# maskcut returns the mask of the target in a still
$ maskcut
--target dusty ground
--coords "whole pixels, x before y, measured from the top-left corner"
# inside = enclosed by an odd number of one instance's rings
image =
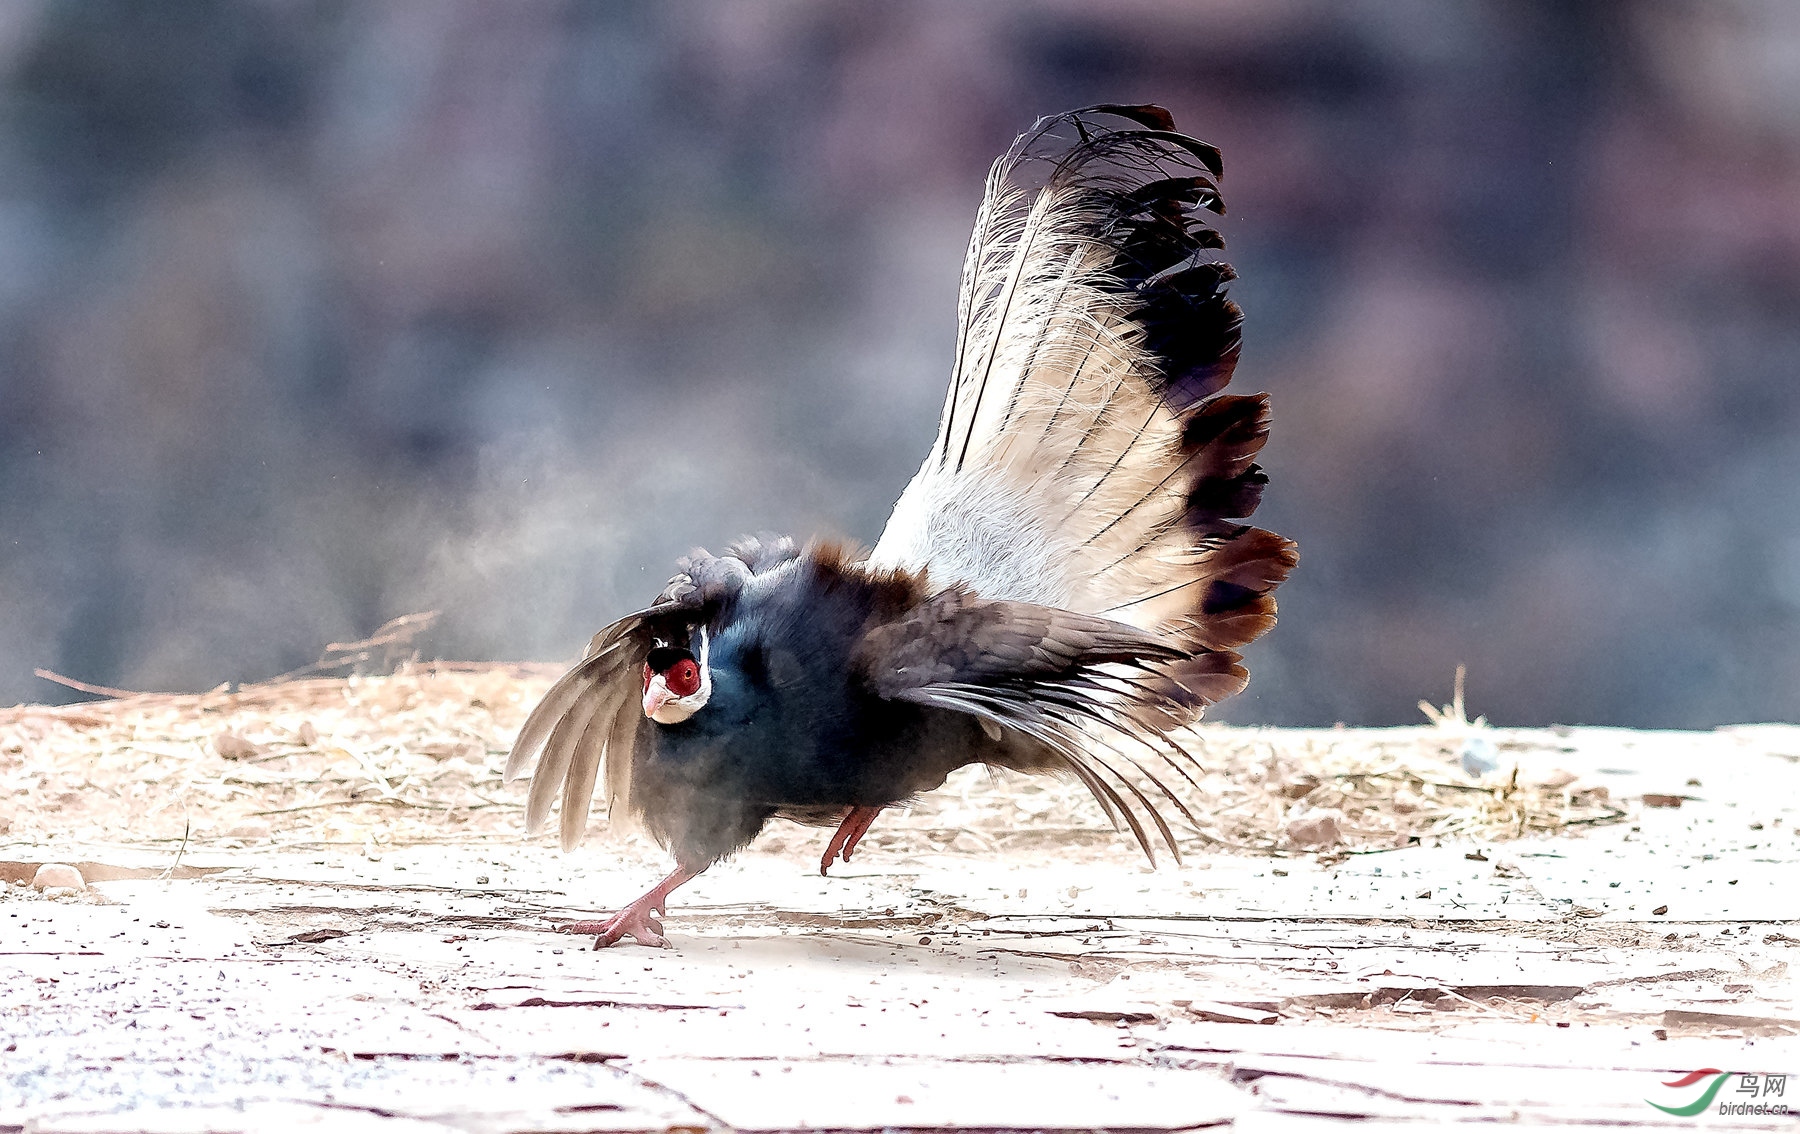
[[[603,831],[573,857],[520,837],[519,790],[497,782],[505,747],[550,671],[499,670],[300,683],[0,713],[0,1130],[622,1130],[683,1128],[1301,1128],[1375,1119],[1619,1124],[1713,1122],[1792,1129],[1791,1117],[1716,1113],[1720,1102],[1781,1106],[1800,1066],[1800,1013],[1789,965],[1800,958],[1800,729],[1767,725],[1700,734],[1479,729],[1453,714],[1432,727],[1372,731],[1201,729],[1192,746],[1208,771],[1182,790],[1200,822],[1183,840],[1185,864],[1152,870],[1074,786],[963,775],[907,813],[883,816],[853,863],[817,877],[823,832],[783,826],[679,893],[667,925],[675,949],[591,951],[555,928],[633,897],[666,868],[661,852]],[[87,892],[46,896],[25,884],[44,862],[76,862],[93,884]],[[1696,1100],[1717,1074],[1680,1089],[1662,1084],[1706,1067],[1735,1074],[1695,1119],[1658,1111]],[[1297,846],[1289,825],[1330,813],[1343,838],[1321,850]],[[1462,757],[1493,757],[1496,770],[1471,777]]]

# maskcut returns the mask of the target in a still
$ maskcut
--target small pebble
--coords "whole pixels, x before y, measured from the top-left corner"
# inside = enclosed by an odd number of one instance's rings
[[[228,730],[214,736],[213,746],[218,755],[229,760],[238,760],[254,758],[263,751],[261,747],[241,736]]]
[[[40,866],[33,877],[32,887],[43,892],[55,888],[65,889],[70,893],[78,892],[86,889],[85,881],[79,870],[74,866],[58,863],[47,863]]]
[[[1293,819],[1287,825],[1286,832],[1289,842],[1296,847],[1323,849],[1342,842],[1341,813],[1331,808],[1311,812]]]
[[[224,833],[227,837],[250,840],[261,840],[269,838],[272,833],[272,825],[264,819],[251,817],[239,822]]]
[[[1472,778],[1478,778],[1496,768],[1498,764],[1498,754],[1496,746],[1486,737],[1477,735],[1468,737],[1464,742],[1459,753],[1460,762],[1464,772]]]

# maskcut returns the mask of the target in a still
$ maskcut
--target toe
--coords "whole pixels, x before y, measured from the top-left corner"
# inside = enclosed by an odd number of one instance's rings
[[[661,932],[663,927],[657,919],[646,916],[623,930],[641,945],[656,947],[667,947],[668,942]]]

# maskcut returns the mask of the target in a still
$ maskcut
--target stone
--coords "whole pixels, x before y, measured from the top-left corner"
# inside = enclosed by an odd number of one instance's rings
[[[42,891],[47,891],[53,888],[65,889],[71,892],[78,892],[86,889],[86,883],[80,871],[75,866],[59,863],[47,863],[40,866],[35,873],[32,883],[33,888]]]
[[[1477,779],[1498,767],[1498,750],[1493,741],[1484,736],[1474,735],[1465,739],[1459,752],[1459,761],[1465,773],[1472,778]]]
[[[1325,849],[1336,845],[1342,841],[1341,813],[1334,809],[1320,809],[1305,813],[1290,820],[1286,829],[1287,840],[1294,846],[1307,849]]]
[[[218,755],[228,760],[241,760],[254,758],[262,753],[262,747],[231,731],[224,731],[214,737],[213,746]]]

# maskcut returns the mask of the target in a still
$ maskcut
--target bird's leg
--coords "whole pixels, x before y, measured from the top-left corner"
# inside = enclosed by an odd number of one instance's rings
[[[862,813],[853,826],[842,848],[841,857],[843,861],[848,862],[860,841],[884,808],[878,807],[867,807],[859,809]]]
[[[848,862],[854,849],[881,811],[882,807],[856,806],[847,813],[829,842],[821,861],[821,876],[826,875],[833,860],[840,857],[843,861]]]
[[[597,935],[594,949],[613,945],[628,935],[642,945],[666,947],[668,942],[661,932],[662,926],[655,916],[663,914],[667,896],[677,888],[698,875],[701,870],[678,867],[649,891],[606,921],[582,921],[563,927],[562,932]]]

